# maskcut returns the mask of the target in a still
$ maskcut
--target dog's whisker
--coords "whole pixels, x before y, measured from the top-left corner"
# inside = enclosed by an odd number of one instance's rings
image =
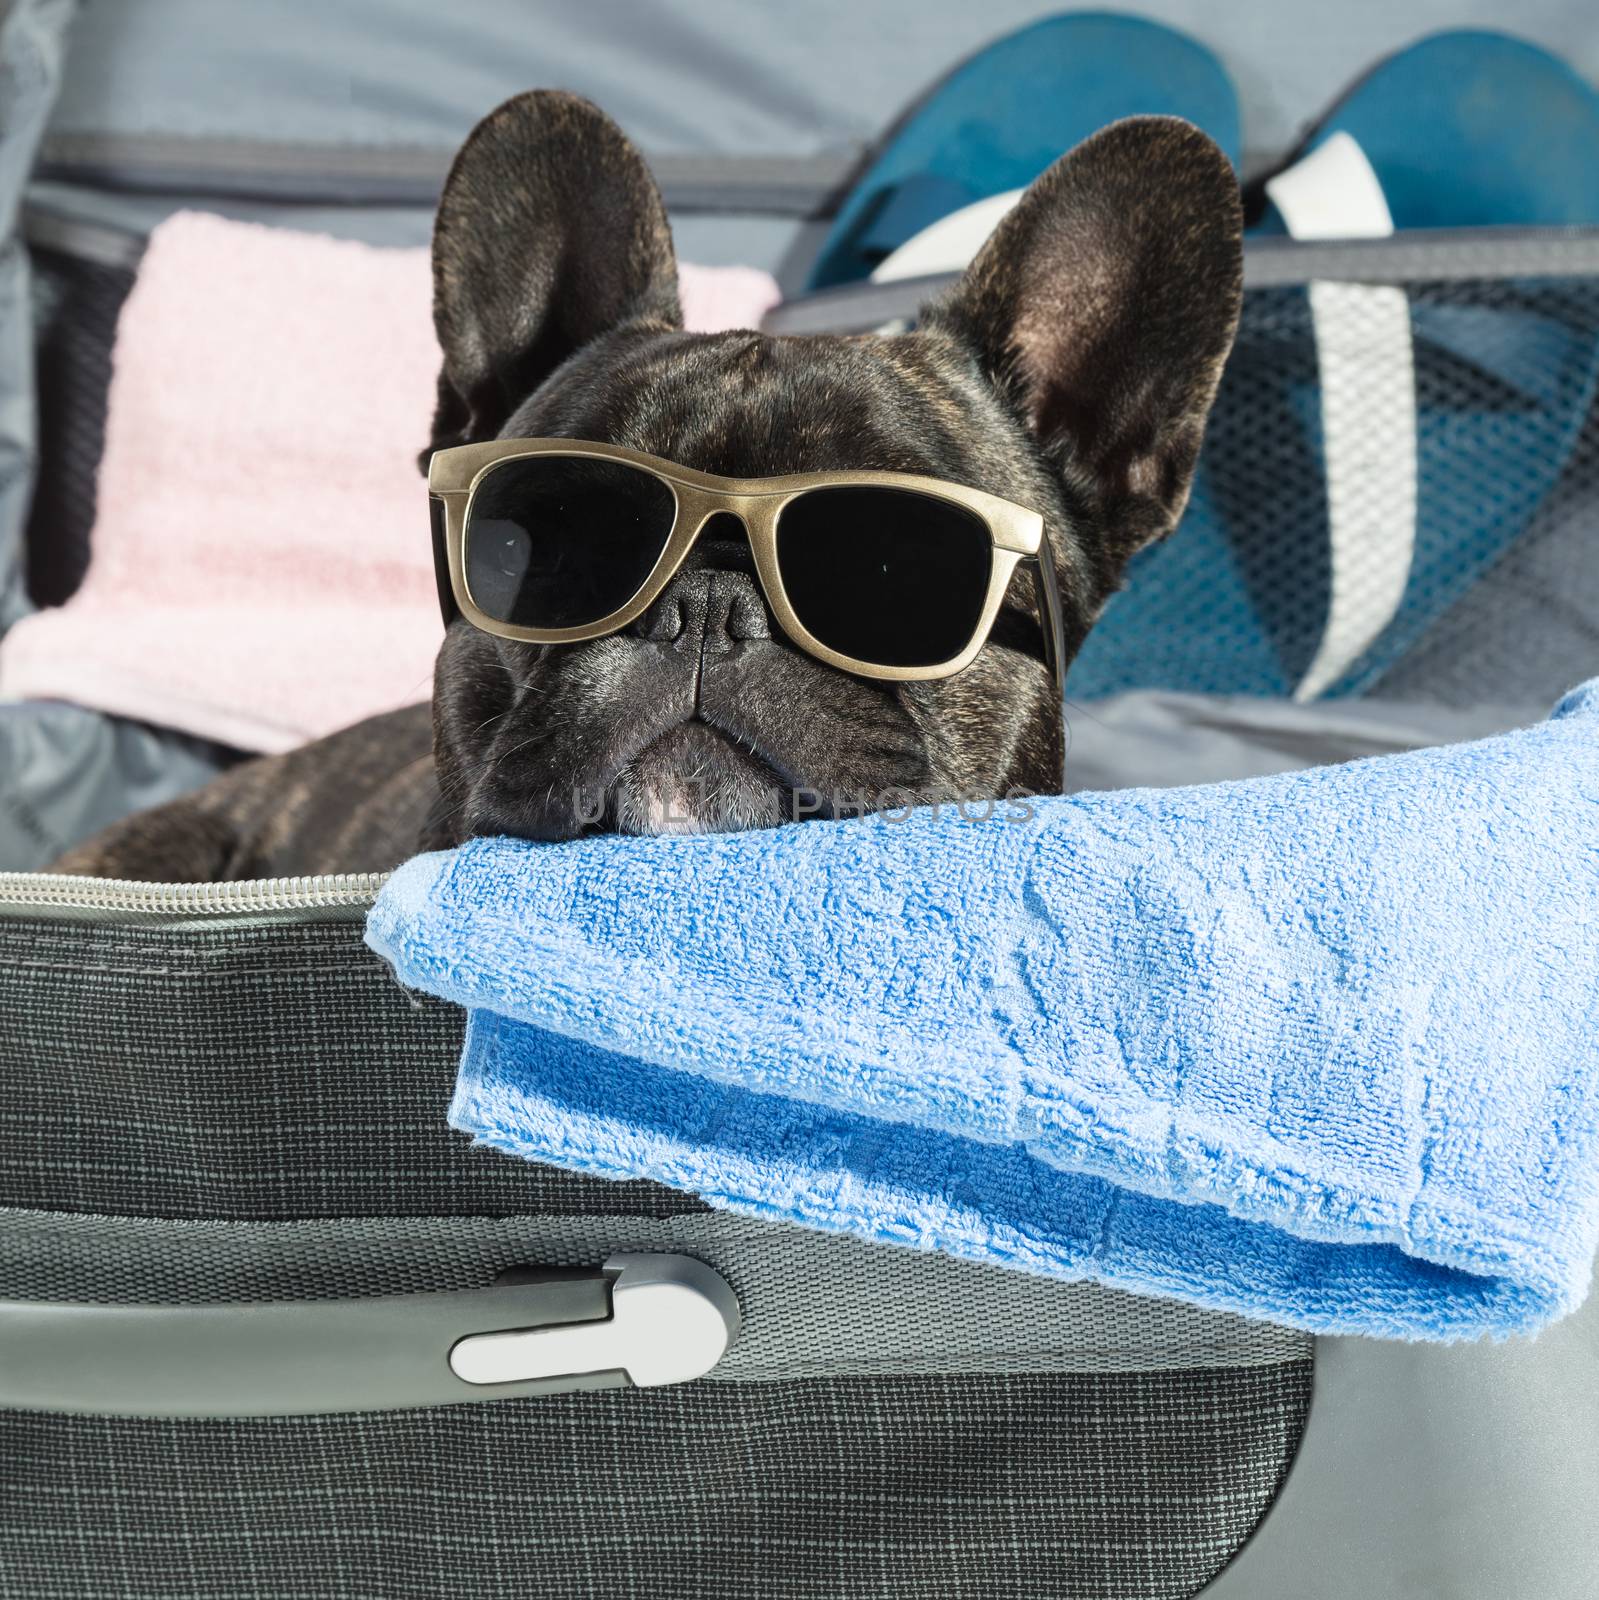
[[[1101,717],[1096,715],[1085,703],[1067,699],[1063,701],[1062,714],[1065,721],[1067,711],[1072,711],[1102,727],[1108,728],[1112,726]]]

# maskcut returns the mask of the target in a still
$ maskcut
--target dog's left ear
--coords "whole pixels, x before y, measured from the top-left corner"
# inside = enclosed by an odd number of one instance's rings
[[[591,103],[569,92],[540,90],[518,95],[495,109],[474,128],[454,160],[439,202],[433,240],[434,321],[443,356],[431,448],[494,438],[517,406],[561,363],[592,340],[625,326],[681,327],[675,257],[665,206],[641,155],[612,120]]]
[[[1071,485],[1093,497],[1110,544],[1099,556],[1108,590],[1135,549],[1172,531],[1186,502],[1206,419],[1236,329],[1242,286],[1241,202],[1234,171],[1218,147],[1192,124],[1170,117],[1140,117],[1117,122],[1077,146],[1039,177],[999,226],[954,289],[923,313],[922,328],[960,340],[1022,415],[1047,456]]]

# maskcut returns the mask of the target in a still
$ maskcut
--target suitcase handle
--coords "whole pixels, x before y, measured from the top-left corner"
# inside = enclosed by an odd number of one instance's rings
[[[0,1301],[0,1408],[110,1415],[208,1418],[386,1410],[624,1386],[652,1386],[689,1381],[710,1371],[738,1336],[741,1315],[734,1293],[717,1273],[693,1257],[625,1252],[588,1271],[519,1269],[491,1288],[364,1298],[170,1306]]]

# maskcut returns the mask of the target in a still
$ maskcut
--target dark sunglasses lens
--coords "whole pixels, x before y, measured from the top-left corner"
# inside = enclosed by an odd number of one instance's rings
[[[969,510],[934,497],[887,487],[836,487],[806,491],[782,509],[777,527],[778,564],[789,602],[802,625],[819,642],[840,653],[883,667],[928,667],[948,662],[969,644],[979,624],[992,570],[992,544],[985,522]]]
[[[557,629],[591,624],[623,607],[637,593],[667,546],[675,517],[675,497],[668,486],[650,473],[621,463],[585,457],[552,455],[515,458],[493,467],[480,481],[469,505],[463,552],[468,592],[478,608],[495,621],[532,628]]]

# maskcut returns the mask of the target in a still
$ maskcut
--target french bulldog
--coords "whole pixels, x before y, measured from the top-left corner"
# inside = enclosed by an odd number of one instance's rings
[[[465,140],[442,191],[433,242],[434,319],[443,359],[430,450],[499,438],[567,438],[617,444],[727,478],[860,468],[914,473],[986,491],[1041,513],[1059,581],[1065,660],[1075,654],[1137,551],[1172,531],[1185,505],[1208,412],[1236,328],[1242,281],[1240,197],[1230,164],[1204,133],[1174,118],[1116,122],[1064,155],[1033,183],[960,279],[901,334],[844,337],[684,332],[667,213],[644,161],[617,126],[593,105],[566,92],[533,91],[500,105]],[[725,535],[703,536],[659,600],[624,631],[576,644],[534,645],[493,637],[459,618],[445,631],[430,704],[379,716],[285,755],[246,762],[192,795],[120,822],[57,861],[54,871],[192,882],[390,868],[414,853],[493,833],[556,841],[593,831],[742,830],[837,811],[836,795],[928,803],[1058,791],[1064,736],[1057,686],[1035,642],[1041,621],[1030,585],[1015,581],[987,643],[966,669],[938,681],[888,682],[854,676],[795,648],[766,606],[736,519]],[[417,526],[394,537],[428,537],[420,491]]]

